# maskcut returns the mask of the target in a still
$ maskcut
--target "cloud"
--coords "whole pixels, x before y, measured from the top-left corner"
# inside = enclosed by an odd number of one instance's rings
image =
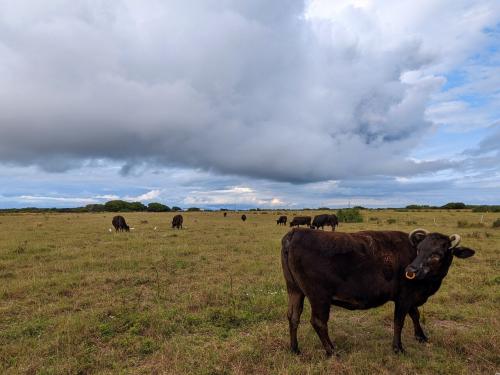
[[[0,161],[25,165],[36,165],[48,171],[59,172],[79,167],[89,159],[104,159],[123,164],[120,174],[127,176],[136,172],[137,166],[194,168],[224,174],[265,178],[278,181],[305,182],[378,175],[412,175],[455,167],[445,160],[415,161],[408,156],[433,126],[425,114],[427,103],[445,82],[439,72],[459,62],[489,40],[483,29],[496,20],[498,6],[493,2],[446,1],[411,4],[392,1],[376,2],[369,1],[341,2],[313,1],[308,9],[302,1],[275,2],[263,1],[160,1],[138,2],[123,0],[113,2],[47,1],[3,1],[0,25]],[[418,72],[410,82],[400,79],[407,72]]]
[[[162,193],[161,190],[152,190],[142,194],[141,194],[137,196],[128,196],[123,198],[124,200],[131,201],[137,201],[141,202],[146,201],[151,201],[156,199],[160,197],[161,193]]]
[[[21,195],[23,196],[14,197],[18,201],[30,203],[51,202],[61,203],[68,204],[86,204],[99,203],[96,199],[91,198],[79,197],[65,197],[55,196],[57,197],[51,196],[43,196]]]
[[[213,207],[217,207],[226,206],[230,207],[234,206],[245,207],[264,207],[268,208],[283,207],[289,206],[289,204],[282,200],[282,198],[274,196],[269,196],[267,192],[257,191],[247,186],[235,186],[224,189],[201,191],[190,191],[183,201],[184,205],[197,205]]]

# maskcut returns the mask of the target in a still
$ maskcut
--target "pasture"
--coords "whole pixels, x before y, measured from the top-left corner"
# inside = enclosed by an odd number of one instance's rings
[[[391,348],[393,304],[389,303],[377,309],[353,312],[333,306],[328,325],[338,356],[328,359],[316,334],[309,323],[310,309],[307,301],[299,330],[299,343],[302,353],[298,356],[289,352],[288,322],[286,318],[287,298],[280,262],[280,239],[290,228],[276,225],[277,212],[246,212],[247,222],[242,222],[241,213],[203,212],[183,213],[185,230],[170,229],[173,213],[124,213],[127,223],[135,229],[128,233],[109,233],[113,213],[77,214],[0,214],[0,374],[117,374],[318,374],[465,374],[478,373],[493,374],[500,371],[499,323],[500,299],[500,229],[490,227],[499,214],[485,213],[482,226],[479,222],[482,214],[468,211],[397,212],[393,210],[365,211],[363,223],[340,224],[339,231],[380,230],[387,229],[409,231],[417,227],[448,234],[462,234],[462,244],[476,249],[476,256],[466,260],[455,259],[439,291],[428,301],[423,310],[423,326],[430,339],[429,345],[414,341],[411,320],[407,318],[402,336],[407,355],[394,355]],[[310,211],[299,214],[315,215],[322,212]],[[285,212],[289,219],[296,213]]]

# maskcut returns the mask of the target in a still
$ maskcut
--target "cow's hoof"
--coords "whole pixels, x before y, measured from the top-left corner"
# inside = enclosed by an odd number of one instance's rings
[[[401,345],[399,346],[393,346],[393,350],[395,354],[405,354],[406,352],[402,346]]]
[[[301,353],[299,349],[297,348],[291,348],[291,352],[294,354],[299,355]]]
[[[415,338],[419,343],[427,343],[429,341],[427,336],[423,335],[416,335]]]

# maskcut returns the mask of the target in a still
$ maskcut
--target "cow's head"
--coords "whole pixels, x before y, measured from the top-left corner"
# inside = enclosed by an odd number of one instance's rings
[[[126,224],[124,224],[124,227],[125,231],[129,232],[130,231],[130,227]]]
[[[454,234],[449,237],[439,233],[430,233],[422,229],[416,229],[410,233],[409,238],[410,242],[417,250],[417,254],[414,260],[406,267],[405,274],[406,278],[411,280],[415,278],[421,280],[427,278],[443,277],[445,276],[454,256],[461,258],[467,258],[473,256],[475,251],[468,248],[459,246],[461,238],[458,234]]]

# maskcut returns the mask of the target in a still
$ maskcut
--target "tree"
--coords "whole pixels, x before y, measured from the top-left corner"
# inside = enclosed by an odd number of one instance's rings
[[[182,211],[182,209],[180,207],[174,206],[172,207],[172,211]]]
[[[160,203],[154,202],[150,203],[149,202],[147,210],[150,212],[167,212],[171,210],[170,207],[167,206]]]
[[[122,200],[113,200],[105,203],[104,206],[106,211],[115,212],[127,211],[128,204],[129,203]]]
[[[363,218],[359,210],[352,208],[348,208],[346,209],[342,209],[338,210],[336,214],[338,218],[339,222],[363,222]]]
[[[131,211],[146,211],[147,209],[147,207],[145,205],[140,202],[131,202],[133,203],[128,203],[128,209]]]
[[[464,203],[460,202],[449,202],[441,207],[441,208],[448,209],[465,209],[466,207],[466,205]]]

